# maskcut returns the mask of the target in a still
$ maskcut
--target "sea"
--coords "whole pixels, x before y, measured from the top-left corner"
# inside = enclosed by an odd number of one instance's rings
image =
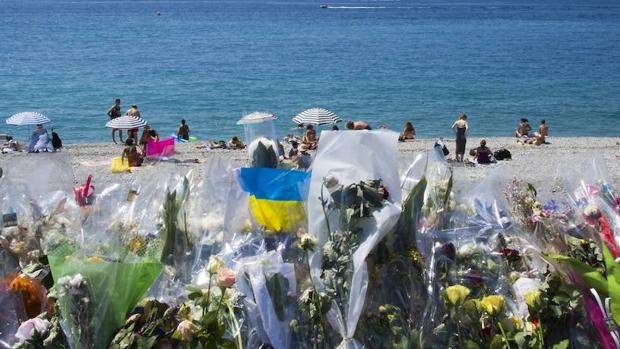
[[[420,138],[452,137],[451,125],[461,112],[468,114],[472,136],[511,136],[521,116],[527,118],[536,127],[541,119],[546,119],[552,136],[620,136],[620,1],[616,0],[292,0],[134,0],[122,1],[0,0],[0,120],[22,111],[38,111],[47,115],[65,143],[110,142],[110,130],[105,128],[106,112],[116,98],[121,98],[123,111],[136,103],[145,119],[163,136],[174,133],[182,118],[186,119],[193,135],[202,140],[217,140],[243,134],[243,127],[235,124],[241,116],[256,111],[275,113],[278,136],[294,132],[292,117],[308,108],[319,107],[330,109],[344,120],[365,120],[376,128],[382,126],[399,131],[406,121],[412,121]],[[0,132],[27,138],[32,127],[16,127],[0,122]]]

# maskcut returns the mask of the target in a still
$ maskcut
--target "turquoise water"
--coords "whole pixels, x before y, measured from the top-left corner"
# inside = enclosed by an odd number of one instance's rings
[[[365,119],[375,127],[381,124],[399,130],[407,119],[413,121],[421,137],[449,136],[451,121],[463,110],[469,115],[472,134],[493,136],[510,135],[522,115],[537,123],[542,117],[549,121],[552,135],[619,136],[620,130],[620,2],[616,1],[449,1],[330,1],[331,8],[320,8],[321,1],[95,1],[3,0],[0,5],[0,119],[19,111],[34,110],[48,114],[66,142],[109,141],[105,112],[116,96],[123,99],[123,111],[135,102],[145,118],[164,135],[173,132],[182,116],[187,119],[194,134],[203,139],[219,139],[243,132],[234,122],[245,113],[268,110],[279,116],[278,131],[285,134],[293,125],[289,118],[309,107],[327,107],[345,119]],[[0,132],[26,132],[1,124]]]

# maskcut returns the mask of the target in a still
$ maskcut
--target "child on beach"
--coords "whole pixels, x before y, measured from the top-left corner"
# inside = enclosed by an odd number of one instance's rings
[[[542,119],[539,126],[539,134],[545,137],[548,137],[548,132],[549,128],[546,122],[546,120]]]

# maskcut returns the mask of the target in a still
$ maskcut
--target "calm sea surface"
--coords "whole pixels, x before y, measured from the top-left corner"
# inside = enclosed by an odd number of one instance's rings
[[[163,136],[173,132],[182,116],[187,119],[194,134],[202,139],[221,139],[243,132],[235,123],[241,115],[254,111],[270,111],[277,115],[280,134],[288,132],[293,125],[289,118],[309,107],[319,106],[331,109],[344,119],[365,119],[373,125],[400,129],[405,121],[413,121],[421,137],[450,136],[449,125],[461,110],[469,115],[473,135],[511,135],[519,117],[526,116],[536,124],[543,117],[550,123],[552,135],[620,136],[620,1],[555,0],[385,1],[360,0],[327,2],[332,8],[321,8],[322,1],[96,1],[0,0],[0,120],[20,111],[33,110],[47,114],[66,142],[109,141],[105,112],[116,96],[122,98],[124,111],[135,102],[144,116]],[[1,123],[0,133],[27,134],[27,130]]]

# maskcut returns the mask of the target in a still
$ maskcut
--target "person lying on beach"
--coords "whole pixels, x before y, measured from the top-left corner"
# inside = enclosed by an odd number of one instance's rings
[[[307,125],[307,129],[305,134],[302,140],[302,143],[306,145],[309,149],[315,149],[317,145],[318,141],[318,139],[316,135],[316,132],[313,125]]]
[[[525,137],[529,136],[529,133],[532,129],[530,125],[528,120],[525,118],[521,118],[519,123],[515,132],[515,136],[518,138]]]
[[[218,141],[209,141],[207,144],[207,146],[211,149],[227,149],[227,146],[225,141],[224,140],[220,140]]]
[[[143,159],[142,155],[138,151],[133,138],[128,138],[125,143],[126,146],[122,154],[122,159],[127,159],[130,167],[138,167],[142,165]]]
[[[494,158],[493,159],[493,154],[491,150],[487,147],[486,142],[484,139],[480,141],[480,146],[474,150],[474,159],[476,163],[481,164],[487,164],[494,163],[496,162]]]
[[[410,122],[406,122],[403,131],[399,137],[399,141],[403,142],[415,140],[416,132],[414,127],[412,123]]]
[[[243,149],[245,148],[245,144],[236,136],[233,136],[228,142],[228,143],[227,147],[230,149]]]
[[[541,145],[546,143],[546,137],[542,135],[537,133],[534,137],[532,137],[522,140],[518,140],[518,142],[522,142],[522,144],[528,144]]]
[[[2,149],[2,153],[19,152],[24,150],[24,145],[20,144],[10,136],[7,137],[8,142],[6,143]]]
[[[368,123],[367,123],[363,121],[349,121],[348,123],[347,121],[346,128],[349,130],[371,130],[371,128]]]

